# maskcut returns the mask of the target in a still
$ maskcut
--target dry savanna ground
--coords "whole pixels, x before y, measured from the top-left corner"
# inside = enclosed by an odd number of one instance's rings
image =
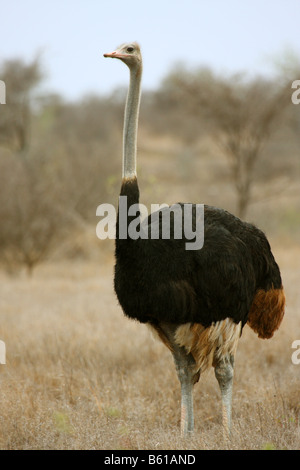
[[[81,261],[49,263],[39,266],[30,279],[24,274],[12,278],[1,271],[0,317],[0,339],[5,341],[7,349],[7,365],[0,365],[0,449],[7,449],[219,449],[300,449],[300,366],[292,363],[292,342],[300,337],[300,248],[293,246],[283,246],[278,243],[272,248],[281,267],[287,295],[287,310],[282,326],[272,340],[261,340],[246,326],[238,348],[236,361],[233,406],[233,427],[231,441],[222,441],[220,395],[213,371],[208,372],[195,387],[195,434],[189,441],[180,438],[180,390],[171,355],[165,347],[152,337],[147,328],[124,317],[114,295],[112,282],[113,260],[111,256],[101,262]]]

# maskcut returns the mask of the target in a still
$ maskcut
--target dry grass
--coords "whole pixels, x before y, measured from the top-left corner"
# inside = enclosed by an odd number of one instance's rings
[[[222,438],[219,390],[212,370],[195,387],[195,435],[188,441],[181,439],[179,431],[180,411],[180,390],[170,353],[163,345],[151,338],[147,328],[123,317],[113,292],[112,281],[112,260],[102,266],[91,262],[77,262],[49,264],[39,267],[31,279],[21,276],[12,279],[1,272],[0,310],[1,314],[0,339],[5,341],[7,349],[7,365],[0,366],[0,449],[252,449],[300,449],[300,367],[291,363],[292,341],[300,338],[300,248],[279,248],[274,250],[282,269],[288,304],[286,315],[281,328],[272,340],[259,340],[249,328],[245,328],[237,353],[233,405],[233,433],[230,443],[223,442]]]

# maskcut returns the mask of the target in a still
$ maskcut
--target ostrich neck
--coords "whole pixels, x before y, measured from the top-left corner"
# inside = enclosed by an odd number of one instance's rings
[[[134,204],[139,204],[139,191],[136,174],[137,133],[138,127],[138,121],[140,98],[142,66],[130,70],[130,81],[125,109],[123,137],[123,160],[122,183],[120,196],[126,196],[126,204],[127,206],[126,213],[121,209],[119,204],[116,228],[116,238],[115,251],[117,262],[125,261],[132,256],[136,256],[137,244],[138,240],[131,240],[127,232],[129,225],[135,216],[129,216],[127,210]],[[126,231],[126,235],[124,239],[124,229]]]
[[[142,68],[142,67],[142,66],[136,68],[130,69],[130,81],[126,104],[125,111],[123,138],[123,169],[122,173],[123,179],[131,179],[136,177],[136,164],[137,142],[138,119],[140,102]]]

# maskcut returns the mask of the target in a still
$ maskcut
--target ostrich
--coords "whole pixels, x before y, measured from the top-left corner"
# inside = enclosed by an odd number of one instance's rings
[[[225,210],[204,205],[204,246],[198,250],[186,250],[184,233],[179,239],[172,233],[168,240],[161,237],[162,214],[168,214],[174,222],[173,206],[162,209],[158,219],[160,236],[156,238],[128,237],[119,234],[121,216],[119,205],[116,228],[114,289],[125,316],[150,326],[172,353],[181,389],[181,434],[188,437],[193,430],[194,424],[192,391],[201,374],[210,367],[214,368],[216,378],[220,388],[222,405],[222,423],[225,436],[229,436],[231,423],[231,411],[234,359],[239,338],[246,323],[262,338],[270,338],[279,327],[284,314],[285,299],[279,267],[275,261],[265,235],[253,225],[242,221]],[[142,70],[142,58],[139,45],[135,42],[123,44],[111,53],[105,53],[104,57],[121,59],[128,67],[130,72],[130,81],[125,109],[123,136],[123,166],[120,196],[126,196],[128,207],[139,203],[139,191],[136,168],[137,136]],[[143,223],[150,231],[153,219],[151,214]],[[127,212],[126,216],[127,230],[134,217]],[[197,215],[193,204],[193,225]]]

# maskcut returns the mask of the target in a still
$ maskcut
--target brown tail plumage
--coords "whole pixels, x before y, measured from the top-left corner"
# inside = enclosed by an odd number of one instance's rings
[[[283,288],[278,289],[271,289],[267,291],[263,290],[258,290],[254,298],[249,314],[247,323],[258,335],[259,338],[271,338],[280,325],[284,315],[285,303],[285,294]]]

